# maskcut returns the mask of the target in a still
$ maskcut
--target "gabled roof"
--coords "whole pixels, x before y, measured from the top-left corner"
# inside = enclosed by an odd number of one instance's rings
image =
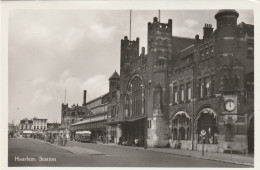
[[[120,78],[119,74],[115,71],[109,79],[109,80],[112,79],[120,79]]]
[[[242,23],[238,24],[238,28],[242,30],[243,32],[248,33],[254,34],[254,25],[243,23],[245,22],[240,22]]]
[[[65,111],[75,111],[83,113],[85,113],[85,116],[91,116],[96,115],[86,106],[74,106],[70,108],[65,109],[67,110]]]

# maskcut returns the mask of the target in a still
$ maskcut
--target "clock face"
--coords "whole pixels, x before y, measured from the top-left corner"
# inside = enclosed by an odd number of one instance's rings
[[[226,101],[225,105],[225,109],[230,112],[235,110],[236,106],[234,101],[233,100],[229,100],[227,101]]]

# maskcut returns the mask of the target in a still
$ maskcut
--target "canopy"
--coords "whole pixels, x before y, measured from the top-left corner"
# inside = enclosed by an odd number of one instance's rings
[[[214,116],[214,118],[218,116],[217,115],[215,111],[211,108],[203,108],[198,114],[196,118],[196,119],[200,119],[198,118],[203,114],[209,114]]]
[[[124,120],[127,122],[131,122],[143,119],[146,117],[144,116],[140,116],[142,117],[135,117],[127,119]]]
[[[34,133],[30,130],[26,130],[22,132],[25,134],[30,134]]]
[[[173,120],[179,115],[185,115],[189,120],[190,118],[190,117],[188,113],[183,111],[180,111],[178,112],[173,116],[171,120]]]

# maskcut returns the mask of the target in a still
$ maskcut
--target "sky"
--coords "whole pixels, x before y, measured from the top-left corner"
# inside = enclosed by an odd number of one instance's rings
[[[16,124],[23,118],[47,118],[49,122],[60,122],[61,116],[61,105],[65,98],[65,88],[66,90],[66,102],[70,105],[77,104],[82,105],[83,99],[83,90],[87,90],[87,102],[108,92],[108,80],[115,70],[120,74],[120,42],[125,36],[129,36],[129,10],[57,10],[22,9],[9,11],[8,26],[8,107],[9,112],[8,117],[10,123],[13,120]],[[167,23],[169,18],[173,20],[173,35],[194,38],[196,34],[203,36],[203,27],[205,23],[210,24],[216,29],[216,21],[214,16],[218,10],[173,10],[171,11],[161,10],[161,22]],[[132,39],[140,38],[140,47],[146,47],[147,37],[147,23],[153,21],[153,17],[158,16],[158,10],[142,10],[144,11],[132,10]],[[243,22],[250,24],[254,24],[254,18],[253,11],[247,10],[237,10],[240,15],[238,19],[238,23]]]

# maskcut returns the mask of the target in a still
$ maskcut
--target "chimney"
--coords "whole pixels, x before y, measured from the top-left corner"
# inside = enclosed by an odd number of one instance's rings
[[[204,28],[202,29],[204,30],[203,35],[203,39],[210,37],[210,36],[213,32],[213,29],[211,24],[205,24]]]
[[[199,40],[199,36],[198,33],[195,37],[195,41],[196,43],[199,42],[200,38]]]
[[[83,101],[83,106],[87,105],[86,104],[86,96],[87,92],[88,91],[84,90]]]

